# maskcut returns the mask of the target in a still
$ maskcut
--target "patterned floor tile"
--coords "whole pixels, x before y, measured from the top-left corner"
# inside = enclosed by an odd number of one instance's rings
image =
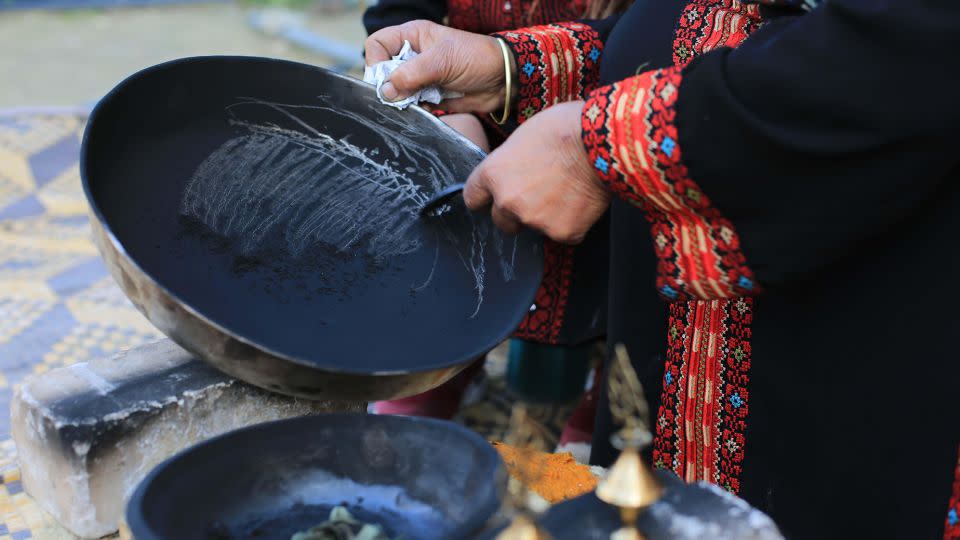
[[[48,147],[64,137],[82,131],[82,119],[72,115],[23,115],[14,117],[0,117],[0,148],[12,151],[22,156],[28,157]]]
[[[65,169],[55,178],[39,189],[37,196],[44,206],[48,214],[52,216],[77,215],[86,216],[88,207],[82,192],[78,164],[74,163]]]
[[[30,155],[28,160],[34,181],[38,187],[42,187],[71,169],[76,169],[80,146],[73,133],[68,132],[61,138],[41,150]]]

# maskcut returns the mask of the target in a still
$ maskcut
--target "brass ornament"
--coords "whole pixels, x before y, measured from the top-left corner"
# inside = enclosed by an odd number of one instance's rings
[[[551,540],[550,535],[541,527],[536,522],[532,516],[526,513],[519,513],[514,518],[508,527],[498,535],[496,540]]]
[[[635,525],[639,515],[662,496],[663,487],[650,468],[644,463],[640,451],[652,442],[649,408],[639,379],[631,364],[625,348],[622,344],[618,344],[611,362],[608,380],[608,393],[611,414],[615,422],[623,426],[619,432],[613,436],[612,444],[621,450],[619,457],[598,485],[596,492],[598,499],[618,508],[623,526],[611,535],[611,540],[640,540],[644,538]]]

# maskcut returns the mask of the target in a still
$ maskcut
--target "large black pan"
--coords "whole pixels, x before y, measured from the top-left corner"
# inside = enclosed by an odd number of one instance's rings
[[[319,68],[290,62],[246,57],[201,57],[169,62],[138,73],[117,86],[92,112],[83,141],[81,175],[92,211],[95,241],[122,289],[158,328],[187,349],[230,374],[266,389],[312,398],[377,400],[415,394],[440,384],[510,334],[530,308],[542,271],[541,239],[530,231],[506,238],[495,229],[487,216],[456,208],[436,218],[421,218],[417,211],[434,192],[465,179],[484,154],[421,108],[399,111],[378,103],[370,85]]]
[[[281,421],[238,430],[193,447],[157,467],[142,481],[128,503],[125,520],[135,540],[289,540],[293,534],[324,522],[333,506],[345,505],[357,518],[384,526],[389,537],[410,540],[462,540],[477,532],[499,507],[500,493],[506,488],[506,474],[496,450],[480,436],[454,423],[430,419],[372,415],[332,414]]]

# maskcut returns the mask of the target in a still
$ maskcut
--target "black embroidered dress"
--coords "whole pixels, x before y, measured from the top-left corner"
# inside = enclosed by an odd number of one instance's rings
[[[521,86],[514,116],[521,121],[556,102],[584,98],[583,138],[591,163],[616,196],[609,215],[576,251],[547,253],[551,266],[533,312],[520,331],[549,342],[575,341],[599,332],[627,345],[657,413],[653,462],[687,480],[715,481],[770,514],[790,538],[960,538],[960,509],[953,485],[960,431],[957,417],[960,317],[955,311],[960,295],[950,284],[960,273],[960,111],[956,51],[960,49],[960,4],[937,0],[832,0],[817,6],[771,1],[765,5],[728,0],[638,0],[619,20],[548,25],[501,33],[516,54]],[[593,461],[609,464],[609,420],[600,417]]]

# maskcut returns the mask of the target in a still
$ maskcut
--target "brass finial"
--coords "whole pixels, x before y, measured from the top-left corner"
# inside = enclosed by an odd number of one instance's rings
[[[624,426],[613,438],[613,443],[622,452],[604,479],[600,482],[596,491],[598,498],[619,509],[623,526],[611,535],[611,540],[639,540],[643,538],[635,524],[641,512],[659,499],[663,491],[662,485],[643,461],[639,452],[652,441],[649,410],[642,386],[631,364],[625,348],[622,344],[617,344],[611,364],[608,382],[610,408],[614,421]]]
[[[507,501],[515,515],[509,526],[497,535],[496,540],[551,540],[550,535],[536,523],[535,513],[529,505],[530,491],[529,485],[539,479],[545,472],[545,460],[536,460],[536,454],[540,441],[538,427],[522,404],[516,404],[512,411],[508,431],[504,442],[517,450],[517,479],[509,478]],[[538,462],[537,468],[531,465]]]
[[[550,535],[541,527],[536,523],[532,515],[528,513],[523,512],[517,514],[511,522],[509,526],[499,533],[496,540],[551,540]]]

